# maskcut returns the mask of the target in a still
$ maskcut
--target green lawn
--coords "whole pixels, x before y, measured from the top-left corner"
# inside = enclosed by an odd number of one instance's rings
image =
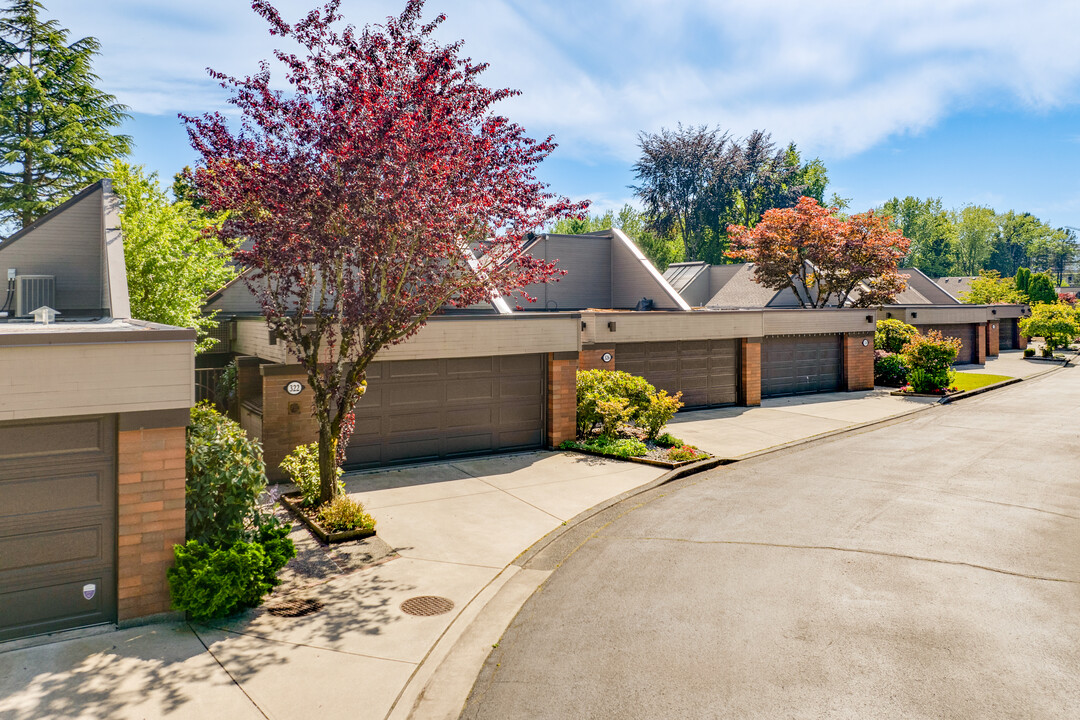
[[[956,372],[952,385],[962,392],[979,388],[999,382],[1012,379],[1011,377],[999,375],[962,372]]]

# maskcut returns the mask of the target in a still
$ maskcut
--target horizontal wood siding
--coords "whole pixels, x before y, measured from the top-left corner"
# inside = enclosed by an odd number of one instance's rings
[[[531,256],[551,262],[557,261],[557,268],[567,273],[553,277],[550,282],[527,286],[524,292],[536,299],[536,303],[526,303],[516,294],[507,298],[512,308],[517,303],[527,310],[571,310],[612,306],[612,266],[611,241],[609,237],[582,235],[550,235],[533,245],[529,252]]]
[[[873,331],[876,325],[876,318],[873,310],[855,309],[800,309],[790,310],[770,310],[763,313],[764,335],[786,335],[855,332]],[[868,315],[872,320],[867,320]]]
[[[750,310],[746,311],[716,312],[707,311],[689,312],[582,313],[582,319],[586,325],[581,334],[583,344],[609,345],[613,343],[661,341],[728,339],[747,337],[762,337],[762,312]],[[608,324],[615,323],[614,330]]]
[[[194,356],[192,342],[121,342],[102,344],[39,346],[11,346],[0,348],[0,420],[129,412],[190,407],[194,401]]]
[[[612,288],[611,304],[606,307],[633,309],[643,297],[652,300],[657,309],[675,310],[679,309],[678,303],[664,287],[662,281],[650,271],[651,265],[648,260],[638,256],[633,249],[617,237],[611,239],[612,249],[612,262],[611,266]]]

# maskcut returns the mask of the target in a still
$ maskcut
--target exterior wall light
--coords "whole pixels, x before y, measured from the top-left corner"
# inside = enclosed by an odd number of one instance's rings
[[[874,320],[873,315],[866,315],[866,320],[868,323],[872,323]]]
[[[616,331],[616,322],[614,321],[609,321],[607,325],[608,325],[608,329],[611,333]]]
[[[912,312],[911,314],[911,318],[913,319],[917,318],[917,312]]]

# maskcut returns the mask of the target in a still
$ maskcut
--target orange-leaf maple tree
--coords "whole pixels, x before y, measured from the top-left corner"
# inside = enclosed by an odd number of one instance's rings
[[[888,303],[906,287],[906,277],[897,270],[911,243],[900,231],[889,229],[889,218],[872,210],[843,219],[835,215],[835,209],[820,206],[814,198],[802,197],[794,208],[768,210],[753,228],[730,224],[728,231],[732,246],[728,256],[753,263],[755,280],[765,286],[778,290],[791,289],[803,307],[822,308],[831,305],[839,307],[867,307]]]
[[[210,74],[234,93],[230,101],[240,112],[239,128],[235,133],[221,113],[182,117],[201,160],[189,178],[209,209],[230,211],[220,233],[248,240],[234,252],[269,324],[306,369],[319,428],[320,502],[328,502],[335,495],[336,456],[352,411],[366,389],[366,369],[380,350],[414,336],[429,316],[447,305],[464,306],[506,295],[561,273],[553,263],[520,252],[529,233],[557,219],[583,213],[587,205],[554,196],[535,176],[535,168],[556,147],[552,140],[533,141],[521,127],[492,112],[492,105],[518,92],[485,88],[478,78],[487,66],[461,56],[461,42],[441,46],[432,35],[445,16],[421,23],[423,0],[409,0],[400,15],[361,30],[340,26],[340,0],[332,0],[291,26],[268,0],[254,0],[251,8],[268,22],[271,34],[296,42],[303,52],[274,51],[285,68],[289,92],[274,90],[266,61],[255,75],[239,79],[211,70]]]

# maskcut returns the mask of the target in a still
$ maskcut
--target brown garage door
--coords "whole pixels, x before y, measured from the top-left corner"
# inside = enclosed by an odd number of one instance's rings
[[[976,335],[975,326],[971,324],[954,324],[950,325],[941,325],[923,326],[917,327],[922,334],[934,329],[944,336],[956,338],[962,340],[962,346],[954,364],[966,364],[974,362],[975,352],[975,341]]]
[[[115,462],[116,430],[112,416],[94,419],[44,423],[0,424],[0,629],[0,640],[116,621],[115,559],[116,553],[116,478]]]
[[[368,369],[368,390],[356,408],[356,428],[346,452],[346,466],[367,467],[414,461],[431,460],[498,451],[535,448],[544,443],[546,356],[537,354],[467,358],[377,362]]]
[[[1012,350],[1017,348],[1018,342],[1018,335],[1017,320],[1014,318],[1006,318],[999,321],[999,350]]]
[[[615,369],[644,377],[658,389],[663,389],[672,394],[681,390],[685,407],[704,407],[736,404],[737,400],[737,340],[701,340],[685,341],[616,344],[615,353]]]
[[[840,339],[838,335],[817,336],[767,337],[763,340],[761,380],[763,397],[774,397],[800,394],[837,391],[840,387],[842,366],[841,360]]]

